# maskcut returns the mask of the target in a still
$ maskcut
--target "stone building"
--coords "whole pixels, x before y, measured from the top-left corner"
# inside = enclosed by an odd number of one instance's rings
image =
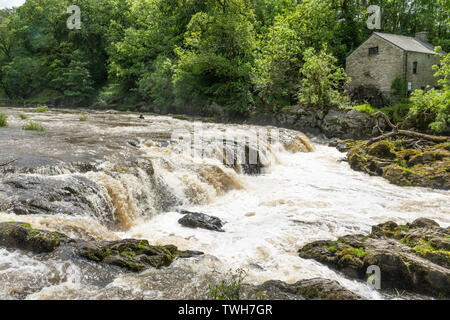
[[[415,38],[406,36],[375,32],[352,53],[346,58],[346,71],[352,80],[347,89],[353,99],[361,102],[366,101],[377,107],[397,103],[416,89],[425,89],[428,85],[433,86],[438,85],[432,67],[439,63],[439,57],[434,51],[434,46],[427,42],[427,34],[423,32],[417,34]],[[391,87],[395,77],[403,86],[403,92],[397,92]]]

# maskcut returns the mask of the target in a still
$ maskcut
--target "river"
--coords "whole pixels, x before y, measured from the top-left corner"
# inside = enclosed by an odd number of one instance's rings
[[[93,214],[68,214],[63,209],[49,214],[41,213],[26,215],[15,213],[4,206],[0,221],[24,221],[36,228],[59,231],[73,237],[89,239],[140,238],[159,245],[174,244],[182,250],[201,250],[206,254],[199,258],[175,261],[169,268],[146,270],[138,274],[120,273],[105,279],[90,268],[57,258],[37,256],[22,252],[0,249],[0,299],[202,299],[208,297],[208,285],[212,279],[223,277],[231,270],[243,268],[248,271],[246,282],[256,285],[275,278],[289,283],[316,277],[334,279],[347,288],[369,299],[393,298],[387,294],[374,290],[364,283],[347,279],[338,273],[316,262],[299,258],[297,251],[303,244],[322,239],[334,239],[347,234],[368,233],[373,225],[391,220],[400,223],[410,222],[419,217],[433,218],[444,227],[450,226],[450,192],[423,188],[394,186],[384,179],[353,171],[343,159],[346,155],[328,146],[326,139],[311,137],[315,151],[293,153],[285,150],[285,144],[272,142],[264,160],[268,163],[260,175],[247,175],[224,164],[209,154],[201,158],[180,152],[170,138],[175,130],[192,133],[200,124],[209,137],[228,130],[242,139],[247,133],[268,128],[247,125],[203,123],[163,116],[145,115],[145,119],[139,119],[138,114],[110,112],[88,112],[86,121],[80,121],[81,114],[74,111],[53,111],[39,114],[29,109],[3,108],[3,112],[9,115],[9,128],[0,129],[0,163],[16,159],[15,170],[3,173],[3,179],[16,175],[65,181],[81,176],[103,187],[87,197]],[[217,216],[225,222],[224,232],[185,228],[177,222],[181,217],[176,208]],[[120,164],[130,156],[151,161],[154,173],[153,184],[143,170],[131,171]],[[19,119],[20,112],[45,126],[45,132],[31,132],[21,129],[28,120]],[[0,182],[0,207],[15,197],[4,190]],[[103,213],[109,205],[117,221],[115,225],[108,224]],[[279,129],[280,141],[296,136],[296,131]],[[80,169],[87,166],[73,164],[95,164],[96,170]]]

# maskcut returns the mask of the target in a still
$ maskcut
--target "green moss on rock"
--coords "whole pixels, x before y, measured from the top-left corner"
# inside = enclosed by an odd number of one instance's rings
[[[69,240],[65,235],[55,232],[51,232],[42,230],[32,229],[30,224],[19,222],[6,222],[4,223],[0,223],[0,246],[8,248],[20,249],[37,253],[42,253],[51,252],[60,245],[62,240]]]
[[[429,144],[421,149],[414,149],[407,145],[401,141],[392,142],[387,140],[384,140],[368,145],[364,142],[357,142],[353,148],[348,151],[347,158],[350,165],[354,170],[362,171],[372,175],[382,176],[390,182],[397,185],[404,186],[420,186],[446,190],[450,189],[450,153],[447,149],[448,143],[436,145]]]

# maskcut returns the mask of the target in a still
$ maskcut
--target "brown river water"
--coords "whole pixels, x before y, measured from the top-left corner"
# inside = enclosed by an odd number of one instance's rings
[[[276,279],[291,283],[304,279],[320,277],[336,280],[349,289],[369,299],[393,298],[388,295],[372,289],[363,282],[349,280],[317,262],[301,259],[296,252],[302,245],[319,239],[333,239],[348,234],[369,232],[372,225],[392,220],[402,224],[420,217],[432,218],[445,227],[450,225],[450,191],[395,186],[380,178],[353,171],[343,159],[346,155],[327,145],[325,140],[311,136],[313,152],[289,152],[287,146],[300,133],[292,130],[244,125],[204,123],[163,116],[145,115],[145,120],[132,113],[55,110],[39,114],[30,109],[0,108],[8,117],[9,127],[0,129],[0,164],[12,161],[10,170],[0,171],[0,221],[21,221],[30,223],[34,228],[59,231],[72,237],[91,240],[132,238],[147,239],[150,243],[159,245],[174,244],[181,249],[203,251],[205,255],[194,259],[176,260],[170,267],[146,270],[137,274],[124,272],[112,274],[102,269],[50,256],[45,257],[0,248],[0,299],[208,299],[208,285],[235,269],[243,268],[249,272],[245,282],[256,284]],[[224,165],[218,149],[225,133],[237,140],[263,145],[266,151],[259,157],[264,166],[260,175],[248,175],[242,166]],[[19,198],[45,198],[46,186],[58,185],[75,188],[81,180],[84,187],[80,204],[54,200],[51,212],[41,211],[25,215],[9,208]],[[187,228],[178,223],[180,208],[216,216],[225,222],[223,233]],[[8,192],[11,181],[38,181],[31,194]],[[201,157],[182,148],[194,140],[199,131],[204,138]],[[30,119],[40,123],[46,128],[43,132],[21,130]],[[271,130],[268,141],[259,141],[255,133]],[[152,164],[150,169],[130,165],[134,160]],[[27,114],[28,120],[20,120],[19,113]],[[84,122],[78,119],[83,115],[88,119]]]

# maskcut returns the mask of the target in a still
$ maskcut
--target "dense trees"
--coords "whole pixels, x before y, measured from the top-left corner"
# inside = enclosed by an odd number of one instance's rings
[[[368,1],[363,0],[75,0],[29,0],[17,10],[0,10],[0,94],[12,99],[24,99],[42,96],[63,98],[72,103],[106,105],[113,103],[132,104],[143,101],[163,108],[172,105],[191,105],[198,109],[217,102],[232,113],[245,113],[254,108],[272,111],[298,102],[299,96],[311,100],[320,88],[311,87],[311,71],[324,63],[342,67],[346,56],[372,33],[366,26]],[[383,10],[382,31],[410,35],[418,31],[428,31],[433,42],[449,52],[449,0],[372,0],[369,4],[379,4]],[[81,10],[81,29],[69,30],[66,25],[68,5],[78,5]],[[336,87],[343,81],[336,73],[330,71],[338,82],[327,89],[334,97]],[[332,97],[320,96],[324,103],[331,103]],[[321,51],[324,45],[329,49],[326,53]],[[315,92],[310,98],[308,92]]]

